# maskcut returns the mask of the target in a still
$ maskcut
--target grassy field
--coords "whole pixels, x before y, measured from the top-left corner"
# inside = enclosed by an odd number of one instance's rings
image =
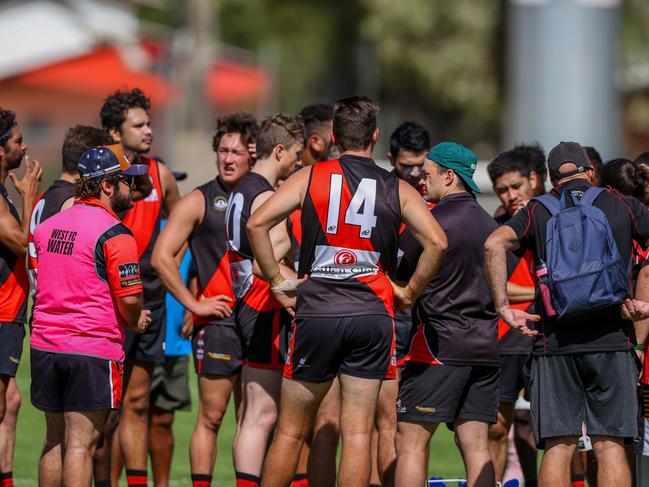
[[[38,460],[44,437],[44,420],[42,414],[31,405],[29,394],[30,373],[28,340],[25,340],[25,346],[17,380],[22,396],[23,403],[17,427],[17,440],[14,467],[15,486],[36,486]],[[190,474],[188,452],[189,439],[192,431],[197,407],[196,378],[193,372],[190,379],[194,411],[177,413],[174,428],[176,442],[171,475],[173,485],[182,486],[190,485]],[[463,468],[460,456],[454,444],[452,434],[444,427],[440,427],[430,446],[429,471],[431,475],[449,477],[463,475]],[[227,486],[234,485],[234,472],[231,459],[231,448],[235,426],[233,411],[229,410],[219,435],[218,446],[218,456],[214,474],[214,486]],[[124,479],[123,485],[127,485]]]

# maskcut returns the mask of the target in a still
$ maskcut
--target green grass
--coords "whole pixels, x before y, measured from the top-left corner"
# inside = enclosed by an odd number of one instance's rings
[[[44,437],[44,421],[42,413],[31,405],[29,394],[30,377],[28,340],[26,340],[17,379],[23,400],[18,422],[14,468],[15,486],[36,486],[38,460]],[[190,485],[190,473],[188,451],[188,446],[195,419],[195,412],[197,408],[197,395],[196,378],[190,366],[191,376],[190,381],[193,404],[193,412],[177,412],[174,426],[174,430],[176,443],[172,466],[171,477],[173,485],[184,486]],[[463,476],[463,468],[461,459],[453,440],[452,434],[444,427],[440,427],[430,445],[429,471],[431,475],[447,477]],[[234,471],[232,466],[231,449],[235,427],[233,411],[231,407],[227,414],[219,435],[218,444],[218,455],[214,475],[214,486],[234,486]]]

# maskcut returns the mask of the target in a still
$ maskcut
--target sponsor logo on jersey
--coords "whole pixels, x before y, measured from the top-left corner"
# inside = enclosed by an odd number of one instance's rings
[[[125,264],[119,264],[118,269],[120,281],[120,287],[125,288],[143,284],[140,276],[139,263],[127,263]]]
[[[329,246],[317,245],[314,254],[314,261],[311,267],[310,277],[338,280],[344,280],[363,276],[376,275],[379,270],[378,264],[380,257],[380,252],[344,248]]]
[[[231,355],[229,354],[220,353],[208,352],[208,356],[213,359],[219,360],[230,361],[231,359]]]
[[[213,208],[218,211],[223,212],[227,210],[227,199],[223,196],[217,196],[213,201]]]

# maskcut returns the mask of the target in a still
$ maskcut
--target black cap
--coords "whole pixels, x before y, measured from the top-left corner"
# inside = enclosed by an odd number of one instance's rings
[[[581,145],[575,142],[561,142],[550,151],[548,155],[548,167],[551,180],[557,180],[583,172],[588,168],[593,168],[585,151]],[[572,163],[576,165],[577,169],[573,171],[562,173],[559,170],[564,163]]]

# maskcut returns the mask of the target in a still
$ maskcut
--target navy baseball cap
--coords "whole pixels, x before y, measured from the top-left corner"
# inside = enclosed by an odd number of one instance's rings
[[[148,173],[148,165],[144,164],[131,164],[123,152],[119,144],[92,148],[83,153],[77,165],[80,175],[87,178],[94,179],[98,179],[115,174],[122,174],[134,176],[144,175]]]

